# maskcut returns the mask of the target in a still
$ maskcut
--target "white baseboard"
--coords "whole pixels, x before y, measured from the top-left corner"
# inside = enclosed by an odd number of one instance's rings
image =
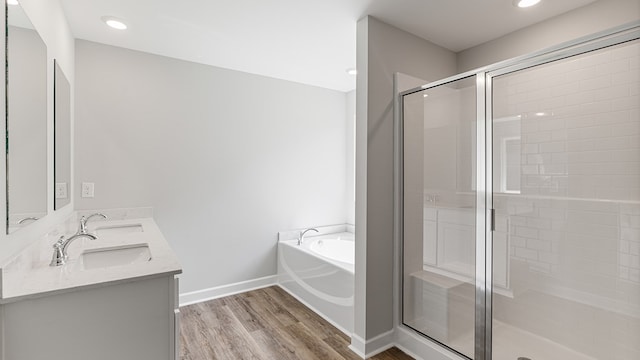
[[[394,340],[394,330],[391,330],[366,341],[354,333],[351,337],[351,344],[348,348],[364,359],[369,358],[387,350],[395,345]]]
[[[179,305],[180,307],[210,300],[262,288],[275,285],[277,284],[277,275],[264,277],[235,283],[191,292],[183,293],[179,295]]]

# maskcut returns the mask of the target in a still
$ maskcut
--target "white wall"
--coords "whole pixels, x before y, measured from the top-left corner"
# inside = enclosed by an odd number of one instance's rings
[[[356,275],[355,314],[355,336],[367,341],[393,330],[393,231],[394,227],[393,186],[393,142],[394,138],[393,125],[393,73],[400,72],[429,81],[437,80],[454,74],[456,70],[455,54],[418,37],[384,23],[372,17],[365,17],[358,22],[357,33],[357,67],[359,71],[357,82],[357,94],[356,185]],[[366,353],[373,349],[374,343],[369,343],[362,350]]]
[[[50,228],[69,216],[73,210],[73,206],[67,206],[58,211],[53,211],[54,196],[53,191],[54,172],[53,167],[53,80],[54,68],[53,59],[57,59],[68,78],[71,84],[71,101],[74,102],[74,42],[61,5],[58,0],[21,0],[20,4],[47,46],[47,141],[47,183],[51,185],[47,187],[47,207],[48,215],[31,225],[6,236],[4,230],[0,231],[0,265],[30,244]],[[0,176],[0,186],[3,190],[6,185],[6,164],[5,157],[1,155],[0,166],[2,172]],[[5,104],[4,87],[3,85],[0,95],[0,107],[4,109]],[[7,199],[5,191],[0,191],[0,202],[5,203]],[[0,212],[0,218],[4,219],[6,215],[6,208],[2,206]],[[0,56],[4,58],[5,46],[1,46]],[[0,13],[4,25],[4,6]],[[6,144],[3,136],[1,142],[3,149]],[[75,118],[72,110],[71,118],[72,124]],[[4,72],[2,72],[2,81],[4,84]],[[3,130],[6,123],[3,120],[2,125]]]
[[[457,53],[458,72],[463,72],[500,61],[523,55],[572,40],[634,21],[638,21],[640,17],[640,2],[636,0],[600,0],[577,9],[555,17],[469,49]]]
[[[276,271],[276,251],[277,231],[346,222],[346,168],[346,94],[340,92],[78,40],[76,44],[77,101],[76,146],[76,182],[95,182],[95,199],[80,198],[77,188],[77,209],[153,206],[156,221],[185,268],[181,279],[181,293],[189,292],[274,275]]]

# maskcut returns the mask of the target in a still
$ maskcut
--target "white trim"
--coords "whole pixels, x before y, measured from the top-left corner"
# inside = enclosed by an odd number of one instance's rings
[[[364,339],[363,339],[354,333],[354,334],[351,335],[351,343],[348,347],[350,350],[363,359],[365,359],[365,343]]]
[[[258,289],[275,285],[277,284],[277,275],[273,275],[264,277],[215,287],[179,294],[179,306],[181,307],[210,300]]]
[[[395,346],[394,338],[395,330],[392,330],[385,332],[366,341],[354,333],[351,337],[351,344],[348,348],[362,358],[369,358],[385,351]]]

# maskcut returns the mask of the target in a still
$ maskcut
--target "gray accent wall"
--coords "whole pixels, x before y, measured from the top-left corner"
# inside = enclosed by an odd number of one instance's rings
[[[80,198],[80,187],[75,187],[78,210],[153,206],[155,219],[182,263],[181,294],[276,275],[277,231],[346,223],[346,93],[124,49],[78,39],[76,46],[77,121],[76,126],[76,183],[95,182],[95,198]]]
[[[394,73],[401,72],[430,82],[456,74],[456,57],[455,53],[385,23],[369,15],[359,21],[357,27],[357,66],[359,73],[357,81],[356,150],[356,254],[355,335],[366,341],[393,330],[393,312],[394,208],[393,203],[394,145],[393,117]],[[374,350],[365,347],[365,353]]]

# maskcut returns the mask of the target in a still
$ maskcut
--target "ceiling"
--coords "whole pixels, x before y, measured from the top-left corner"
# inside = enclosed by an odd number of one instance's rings
[[[78,38],[210,65],[343,91],[355,89],[355,77],[346,73],[346,69],[356,67],[356,21],[366,15],[372,15],[383,21],[456,52],[488,41],[562,13],[590,3],[595,0],[544,0],[534,8],[520,9],[512,5],[512,0],[180,0],[61,0],[74,36]],[[99,19],[104,16],[112,16],[124,19],[130,28],[125,31],[117,31],[109,28]]]

